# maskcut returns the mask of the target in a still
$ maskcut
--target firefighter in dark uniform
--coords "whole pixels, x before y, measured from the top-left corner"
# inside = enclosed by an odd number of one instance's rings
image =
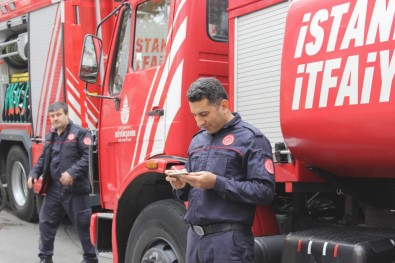
[[[188,232],[186,258],[187,263],[205,263],[254,262],[254,241],[251,229],[257,204],[271,204],[274,194],[274,172],[271,147],[267,138],[256,128],[242,121],[240,115],[229,110],[228,98],[225,90],[219,81],[214,78],[200,78],[191,85],[187,94],[191,111],[198,125],[202,129],[193,137],[188,150],[188,160],[184,169],[190,173],[176,177],[171,174],[175,171],[169,170],[165,171],[167,180],[171,183],[177,198],[183,201],[188,201],[188,207],[185,219],[191,226]]]
[[[83,251],[83,258],[82,262],[89,263],[94,263],[98,262],[95,249],[91,242],[89,228],[90,227],[91,207],[89,197],[91,187],[88,175],[89,146],[93,140],[90,132],[77,125],[73,124],[68,117],[68,108],[66,104],[62,102],[55,102],[49,106],[49,117],[53,127],[50,133],[47,135],[43,151],[35,166],[29,174],[28,183],[28,187],[31,188],[39,176],[43,175],[43,180],[40,194],[46,193],[39,215],[39,228],[40,232],[39,251],[40,262],[45,263],[52,263],[55,236],[58,228],[66,214],[69,217],[75,228],[81,243]]]

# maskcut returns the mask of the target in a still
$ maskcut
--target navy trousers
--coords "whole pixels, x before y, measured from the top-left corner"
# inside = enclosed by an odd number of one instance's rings
[[[198,235],[190,228],[188,232],[187,242],[186,261],[188,263],[229,263],[233,262],[240,263],[252,263],[254,259],[254,239],[250,229],[246,229],[232,230],[201,236]]]
[[[70,190],[70,186],[63,186],[58,182],[53,182],[48,189],[39,215],[39,229],[40,233],[39,248],[39,257],[46,256],[52,256],[54,249],[54,242],[56,233],[65,215],[67,214],[75,228],[82,246],[83,252],[83,258],[88,261],[97,262],[97,258],[95,249],[90,240],[90,219],[92,214],[89,197],[89,194],[73,194]]]

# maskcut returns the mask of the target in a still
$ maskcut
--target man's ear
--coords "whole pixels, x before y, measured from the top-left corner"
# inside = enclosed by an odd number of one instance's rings
[[[220,106],[223,108],[223,112],[225,113],[229,111],[229,101],[225,99],[224,99],[220,102]]]

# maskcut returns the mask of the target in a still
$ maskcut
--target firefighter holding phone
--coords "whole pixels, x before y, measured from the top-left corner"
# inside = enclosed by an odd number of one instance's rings
[[[232,113],[229,108],[228,96],[224,88],[216,78],[200,78],[190,85],[187,95],[191,112],[200,130],[192,139],[188,151],[188,159],[182,174],[177,173],[173,170],[165,170],[166,179],[172,185],[174,194],[180,201],[188,201],[188,209],[185,216],[185,221],[191,226],[188,232],[186,258],[186,262],[192,263],[215,262],[236,262],[245,263],[254,261],[254,239],[251,229],[257,204],[270,204],[274,196],[274,170],[271,146],[267,138],[255,127],[243,121],[238,113]]]

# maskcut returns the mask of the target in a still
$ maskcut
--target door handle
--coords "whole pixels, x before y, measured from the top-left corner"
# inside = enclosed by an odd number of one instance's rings
[[[164,114],[164,109],[157,109],[155,110],[149,111],[148,114],[150,116],[163,116]]]

